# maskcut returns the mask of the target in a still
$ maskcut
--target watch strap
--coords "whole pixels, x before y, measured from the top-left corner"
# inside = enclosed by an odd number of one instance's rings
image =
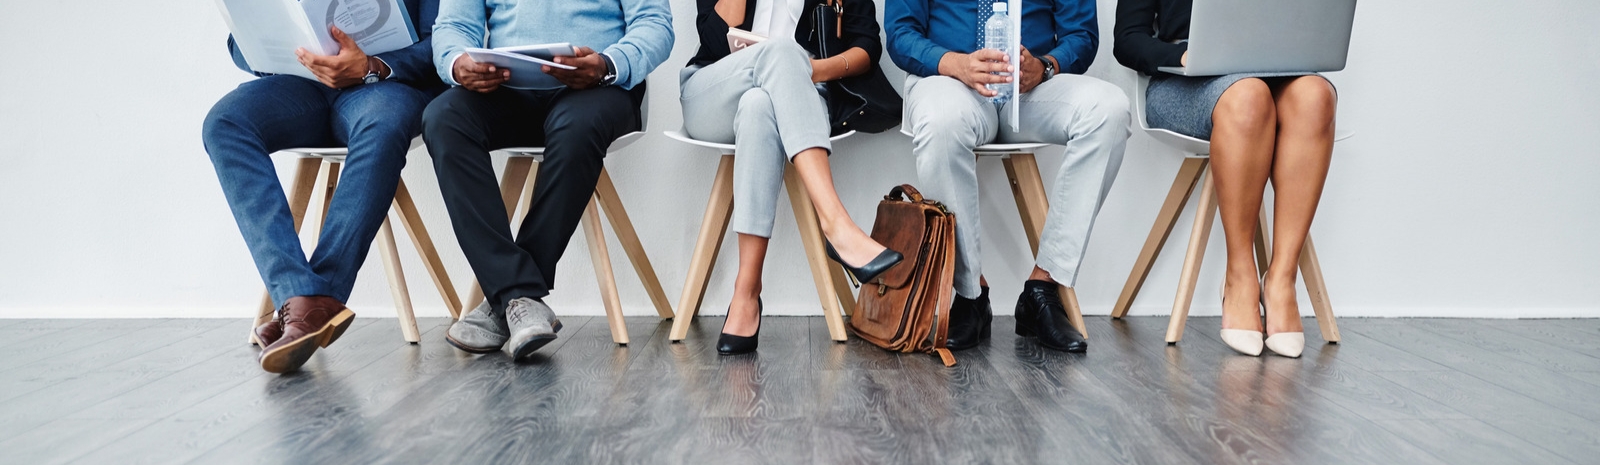
[[[609,54],[601,53],[602,59],[606,67],[606,71],[601,80],[601,86],[609,86],[614,85],[618,77],[614,60],[613,60]]]

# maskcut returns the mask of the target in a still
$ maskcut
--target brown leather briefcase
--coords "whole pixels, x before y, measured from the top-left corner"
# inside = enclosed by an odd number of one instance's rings
[[[948,314],[953,298],[953,279],[955,264],[955,217],[939,202],[926,199],[911,185],[896,186],[880,203],[871,235],[873,239],[904,256],[905,261],[882,273],[871,282],[862,284],[857,301],[856,311],[849,324],[858,337],[888,351],[936,353],[947,367],[957,362],[946,346],[949,321]]]

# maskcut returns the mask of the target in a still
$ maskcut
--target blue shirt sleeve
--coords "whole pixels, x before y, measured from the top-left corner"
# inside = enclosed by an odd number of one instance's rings
[[[460,85],[453,78],[453,63],[468,47],[481,47],[485,44],[487,22],[485,5],[482,0],[440,0],[439,12],[432,29],[432,42],[433,62],[440,79],[451,85]]]
[[[927,35],[929,22],[926,0],[887,0],[884,15],[889,54],[893,62],[908,73],[924,77],[937,75],[939,61],[949,50],[933,42]]]
[[[1096,17],[1096,2],[1092,0],[1060,0],[1055,2],[1053,13],[1058,40],[1056,48],[1047,53],[1056,59],[1059,64],[1061,73],[1082,74],[1089,68],[1093,61],[1098,47],[1098,25]]]
[[[673,48],[675,37],[672,26],[671,10],[668,0],[621,0],[624,17],[624,34],[620,41],[600,51],[611,57],[616,67],[616,85],[629,90],[645,81],[649,73],[665,61]]]

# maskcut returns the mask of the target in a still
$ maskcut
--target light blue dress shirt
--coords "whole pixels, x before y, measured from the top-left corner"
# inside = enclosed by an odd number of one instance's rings
[[[669,0],[443,0],[433,28],[433,60],[441,79],[452,85],[460,85],[453,79],[452,64],[469,47],[492,48],[566,42],[576,46],[585,46],[608,55],[616,65],[616,85],[628,90],[643,82],[648,75],[670,55],[674,42]]]

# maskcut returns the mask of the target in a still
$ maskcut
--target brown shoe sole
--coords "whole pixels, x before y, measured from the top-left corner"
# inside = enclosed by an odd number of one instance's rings
[[[261,354],[260,362],[263,369],[271,373],[284,373],[296,370],[306,363],[319,347],[327,347],[346,331],[353,321],[354,313],[348,309],[343,309],[319,330],[299,339],[271,349]]]

